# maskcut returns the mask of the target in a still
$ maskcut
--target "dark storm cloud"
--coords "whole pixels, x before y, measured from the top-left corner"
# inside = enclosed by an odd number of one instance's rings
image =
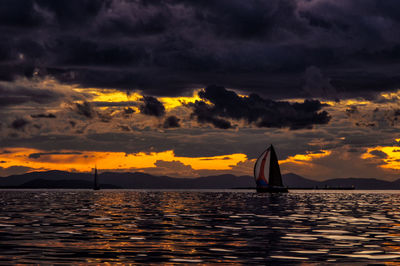
[[[203,101],[197,101],[188,105],[193,108],[193,115],[197,118],[198,122],[205,123],[212,123],[215,127],[227,129],[233,126],[222,118],[226,118],[238,120],[243,119],[250,124],[254,124],[259,127],[276,127],[274,128],[288,127],[291,129],[312,128],[314,124],[327,124],[330,120],[329,114],[325,111],[321,111],[323,104],[316,100],[306,100],[302,103],[292,103],[281,101],[276,101],[265,99],[256,94],[250,94],[249,97],[240,97],[233,91],[226,90],[224,87],[216,86],[209,86],[204,90],[199,92],[199,97],[212,103],[212,106]]]
[[[7,0],[0,3],[0,80],[12,80],[19,76],[51,75],[63,82],[90,87],[117,88],[124,90],[142,89],[148,95],[182,95],[189,89],[203,87],[209,84],[223,84],[227,87],[258,94],[271,99],[304,97],[343,98],[357,96],[373,98],[380,91],[394,89],[400,87],[400,77],[398,64],[400,57],[400,12],[398,3],[394,0],[381,1],[377,0],[351,0],[344,2],[329,0],[316,1],[298,0],[245,1],[233,0],[207,1],[166,0],[156,1],[90,0],[83,1],[19,0]]]
[[[124,114],[129,115],[129,114],[133,114],[135,111],[135,110],[129,107],[125,107],[127,108],[124,108]]]
[[[163,124],[163,127],[166,128],[176,128],[180,127],[179,121],[181,120],[175,116],[170,116],[166,118]]]
[[[373,109],[369,108],[364,108],[355,106],[351,106],[346,109],[346,113],[347,117],[354,121],[354,125],[361,127],[377,128],[381,129],[394,128],[399,125],[400,109],[396,108],[392,106],[383,104],[379,106],[381,107],[377,107]]]
[[[35,9],[33,1],[27,0],[16,1],[10,0],[5,0],[0,2],[0,24],[5,26],[21,28],[27,27],[28,28],[37,26],[44,22],[43,16]]]
[[[54,114],[50,113],[48,114],[39,114],[31,115],[32,118],[56,118],[56,116]]]
[[[163,104],[156,98],[151,96],[145,96],[140,100],[144,103],[140,105],[139,106],[140,113],[147,115],[159,117],[163,116],[165,113],[165,108]]]
[[[56,40],[57,43],[51,48],[55,52],[62,50],[63,52],[58,59],[60,64],[68,66],[86,66],[90,67],[99,66],[114,67],[133,66],[143,60],[147,59],[148,55],[144,47],[133,45],[125,47],[115,43],[104,43],[93,40],[86,40],[81,38],[71,37],[67,36]]]
[[[96,114],[96,112],[93,107],[91,103],[84,101],[86,102],[80,103],[75,103],[76,112],[80,115],[84,116],[90,119],[91,118],[93,118]]]
[[[372,156],[373,155],[378,158],[383,159],[388,157],[388,156],[385,152],[378,150],[373,150],[369,152]]]
[[[93,18],[99,13],[102,8],[107,6],[108,0],[77,0],[63,1],[41,0],[37,0],[33,2],[35,2],[38,6],[46,11],[51,12],[58,24],[63,27],[72,26],[70,25],[78,26],[86,23],[90,23]]]
[[[228,129],[232,127],[232,126],[230,122],[220,118],[215,117],[219,114],[215,112],[213,107],[204,102],[200,101],[196,101],[195,103],[189,103],[188,107],[189,106],[193,108],[193,112],[191,116],[196,117],[198,122],[203,123],[210,123],[216,127],[217,128],[224,129]]]
[[[11,128],[18,130],[22,130],[26,127],[25,126],[29,124],[30,122],[22,118],[18,118],[14,120],[11,124]]]

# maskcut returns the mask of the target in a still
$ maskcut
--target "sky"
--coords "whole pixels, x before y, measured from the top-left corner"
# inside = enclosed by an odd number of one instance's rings
[[[252,175],[255,158],[272,143],[278,155],[282,173],[294,173],[317,180],[351,177],[363,177],[393,180],[400,176],[400,6],[397,0],[269,0],[221,0],[215,1],[153,0],[74,0],[64,1],[42,0],[2,0],[0,4],[0,176],[50,170],[90,172],[95,165],[102,171],[138,171],[152,174],[188,178],[219,174]]]

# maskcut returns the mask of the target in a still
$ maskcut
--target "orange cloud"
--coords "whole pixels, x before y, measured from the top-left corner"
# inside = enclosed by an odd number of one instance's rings
[[[396,170],[400,170],[400,147],[392,146],[377,146],[379,147],[372,148],[368,148],[366,153],[363,154],[361,158],[365,159],[380,160],[384,162],[385,163],[380,165],[380,167],[384,169]],[[374,151],[379,151],[384,155],[386,156],[381,156],[380,158],[375,155],[374,156]],[[398,139],[395,140],[398,142]]]
[[[280,164],[291,163],[298,164],[302,164],[302,165],[310,163],[312,160],[328,156],[332,153],[330,152],[332,151],[322,150],[321,151],[317,153],[297,154],[294,156],[289,156],[287,159],[278,161]]]

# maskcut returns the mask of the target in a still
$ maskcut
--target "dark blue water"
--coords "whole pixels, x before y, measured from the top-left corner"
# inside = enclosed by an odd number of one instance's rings
[[[279,195],[260,194],[243,191],[174,192],[162,191],[71,191],[65,190],[35,191],[1,190],[0,195],[0,264],[29,263],[99,263],[103,262],[140,263],[227,263],[259,264],[272,263],[342,263],[357,262],[364,264],[371,263],[400,262],[400,194],[384,192],[378,193],[350,191],[340,192],[295,192]]]

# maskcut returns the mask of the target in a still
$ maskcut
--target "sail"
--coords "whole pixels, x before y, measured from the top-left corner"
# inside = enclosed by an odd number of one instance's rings
[[[283,186],[282,178],[279,165],[277,156],[274,149],[272,145],[270,146],[271,152],[270,150],[271,156],[270,166],[269,181],[269,185],[272,186]]]
[[[270,147],[263,152],[257,160],[254,167],[254,176],[256,181],[257,187],[267,187],[268,185],[269,176],[270,172],[269,168],[270,164]]]
[[[281,175],[278,161],[277,156],[274,149],[272,145],[266,149],[257,160],[254,167],[254,176],[256,181],[257,187],[283,187],[282,179]]]

